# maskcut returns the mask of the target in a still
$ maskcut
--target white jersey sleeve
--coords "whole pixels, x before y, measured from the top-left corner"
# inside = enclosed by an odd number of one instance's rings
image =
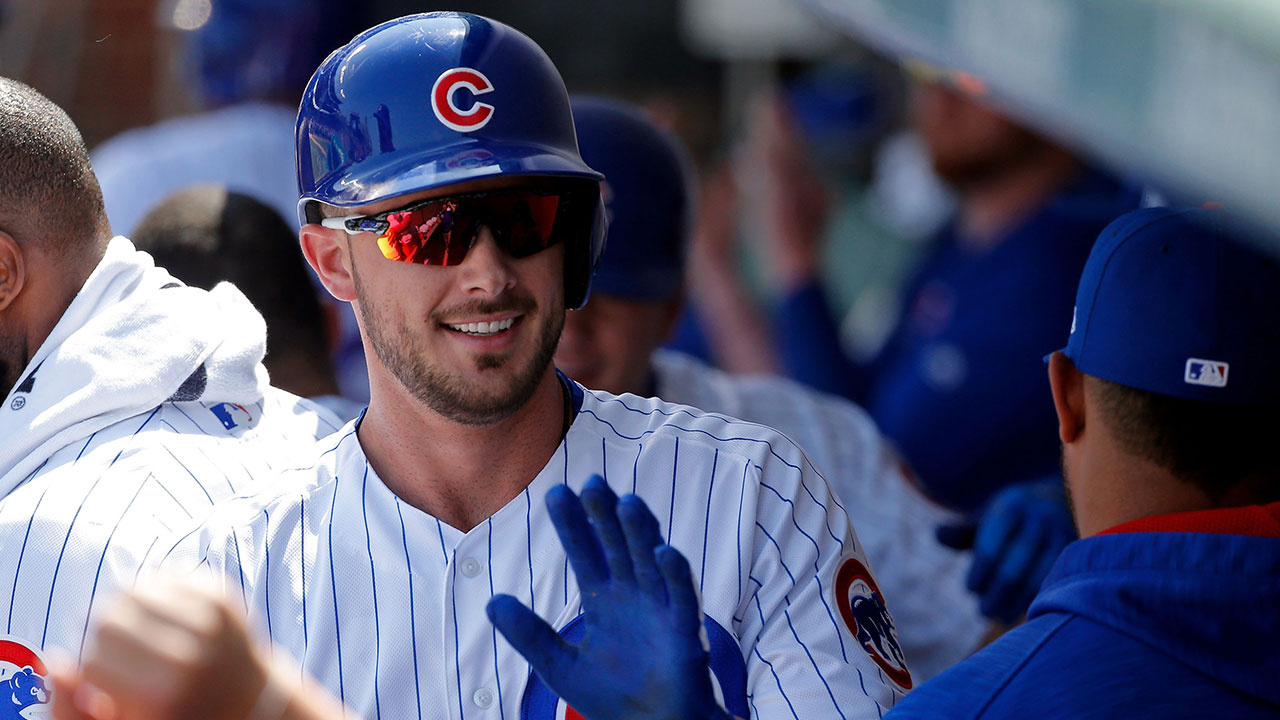
[[[867,413],[851,402],[815,391],[787,379],[763,375],[747,376],[727,374],[680,353],[657,351],[652,359],[658,395],[667,401],[692,405],[707,411],[727,414],[777,429],[799,444],[823,473],[851,519],[899,628],[899,638],[917,684],[973,653],[987,629],[975,596],[965,587],[970,554],[949,549],[936,541],[936,527],[957,521],[957,515],[926,497],[914,480],[910,469],[882,436]]]
[[[122,588],[132,584],[147,555],[174,543],[171,534],[206,515],[215,502],[253,489],[272,473],[267,457],[271,452],[285,453],[290,446],[314,443],[314,435],[278,435],[270,422],[259,436],[260,414],[267,407],[290,415],[292,428],[323,429],[328,419],[306,415],[308,405],[287,394],[270,395],[252,407],[166,402],[152,411],[111,425],[58,451],[0,501],[0,576],[7,591],[0,600],[0,633],[40,651],[55,649],[74,659],[80,658],[91,617]]]

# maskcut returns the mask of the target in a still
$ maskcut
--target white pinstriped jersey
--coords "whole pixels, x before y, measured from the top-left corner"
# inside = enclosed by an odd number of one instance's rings
[[[572,640],[581,631],[579,589],[545,510],[543,495],[558,482],[579,489],[592,473],[600,473],[619,494],[635,491],[650,505],[668,541],[688,557],[701,592],[711,646],[713,675],[726,708],[737,715],[764,718],[874,718],[891,708],[910,684],[893,632],[845,512],[801,450],[772,429],[653,400],[583,390],[573,385],[580,411],[553,457],[523,493],[469,532],[463,533],[400,500],[385,486],[365,458],[352,423],[324,442],[314,465],[288,473],[284,481],[254,496],[230,501],[166,555],[165,568],[205,567],[245,604],[254,624],[364,718],[546,719],[575,716],[530,675],[529,666],[497,633],[485,615],[484,606],[494,593],[512,593]]]
[[[308,447],[340,422],[316,405],[270,387],[261,361],[265,346],[265,323],[241,293],[226,283],[208,292],[183,286],[125,238],[116,237],[0,406],[0,636],[0,703],[31,720],[45,716],[49,701],[40,652],[55,649],[74,659],[80,657],[91,618],[122,587],[132,582],[148,551],[174,543],[171,532],[206,514],[215,501],[251,489],[255,483],[275,475],[271,463],[297,445]],[[10,677],[21,672],[37,692],[14,695]]]
[[[0,501],[0,634],[13,636],[46,652],[54,648],[74,659],[79,659],[91,616],[122,587],[131,584],[147,552],[173,543],[170,533],[206,515],[214,502],[254,489],[256,481],[278,475],[270,463],[303,441],[332,431],[331,415],[292,395],[272,388],[261,402],[229,411],[220,404],[194,402],[164,403],[152,411],[120,421],[58,450]]]
[[[987,628],[975,596],[964,587],[969,564],[967,555],[942,546],[935,538],[936,527],[957,520],[953,513],[928,499],[909,478],[909,471],[880,434],[873,421],[859,406],[780,377],[729,375],[681,353],[658,350],[651,359],[659,398],[772,426],[798,443],[826,476],[848,513],[898,621],[901,643],[916,682],[922,682],[974,652]]]

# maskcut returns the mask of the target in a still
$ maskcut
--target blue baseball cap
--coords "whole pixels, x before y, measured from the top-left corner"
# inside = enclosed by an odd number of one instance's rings
[[[1188,400],[1234,404],[1280,404],[1280,264],[1231,234],[1231,217],[1221,210],[1160,207],[1131,212],[1110,223],[1099,236],[1082,274],[1069,340],[1063,351],[1081,372],[1130,387]]]
[[[653,124],[639,107],[612,98],[578,95],[570,99],[580,153],[585,163],[605,175],[602,192],[609,219],[607,245],[592,281],[593,290],[603,294],[640,301],[658,301],[673,298],[683,286],[686,248],[693,221],[694,192],[691,163],[682,144],[673,134]]]

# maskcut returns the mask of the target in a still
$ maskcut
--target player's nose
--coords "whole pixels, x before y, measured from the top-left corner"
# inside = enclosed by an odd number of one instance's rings
[[[499,247],[489,227],[482,226],[478,232],[475,242],[458,268],[459,272],[458,277],[466,293],[497,295],[514,287],[516,283],[516,277],[512,267],[512,258]]]

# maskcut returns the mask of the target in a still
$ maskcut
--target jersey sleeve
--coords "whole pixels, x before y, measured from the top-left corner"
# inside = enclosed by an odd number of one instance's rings
[[[781,438],[757,469],[759,486],[749,579],[752,589],[741,608],[743,648],[748,672],[748,698],[754,718],[879,718],[913,685],[893,621],[848,518],[823,478],[805,455],[792,444]]]

